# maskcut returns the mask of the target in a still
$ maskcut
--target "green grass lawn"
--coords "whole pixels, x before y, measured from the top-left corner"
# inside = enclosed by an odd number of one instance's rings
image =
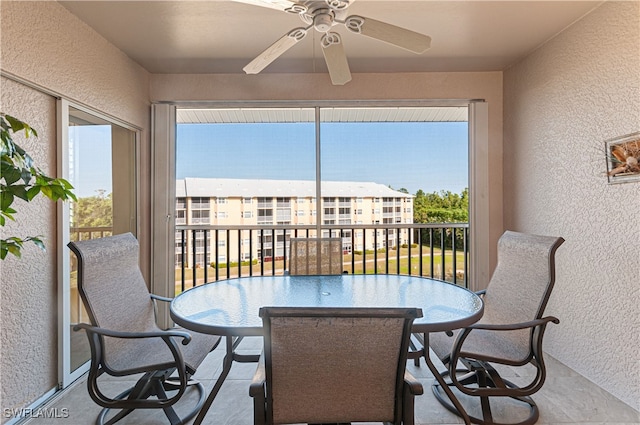
[[[355,254],[355,270],[352,270],[352,254],[343,255],[343,269],[351,274],[375,274],[376,270],[373,252],[366,252],[366,264],[363,260],[363,255]],[[422,247],[422,275],[442,279],[442,254],[440,249],[434,249],[433,256],[433,269],[429,247]],[[418,248],[411,248],[411,270],[409,264],[408,248],[400,248],[400,274],[420,275],[420,254]],[[377,253],[377,273],[397,274],[398,254],[397,250],[389,250],[388,255],[388,270],[386,266],[387,254],[382,250]],[[283,260],[268,262],[253,265],[253,276],[262,274],[269,275],[274,274],[281,275],[285,272]],[[452,281],[454,272],[453,267],[453,253],[449,250],[444,251],[444,264],[445,280]],[[218,280],[226,279],[228,273],[231,278],[238,277],[239,266],[235,265],[229,268],[223,267],[218,268]],[[464,254],[459,252],[456,256],[456,268],[458,272],[458,282],[463,280],[462,272],[464,268]],[[193,268],[185,269],[185,289],[192,287],[193,275]],[[204,268],[196,268],[196,281],[198,285],[205,283]],[[176,293],[181,292],[181,269],[175,269]],[[208,266],[207,273],[207,282],[216,280],[215,269]],[[250,276],[250,265],[245,265],[240,268],[240,276]]]

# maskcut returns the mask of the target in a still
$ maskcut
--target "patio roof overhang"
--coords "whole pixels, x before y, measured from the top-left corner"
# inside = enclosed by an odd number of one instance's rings
[[[457,106],[445,106],[442,107],[322,107],[321,122],[468,122],[468,108]],[[177,108],[177,123],[181,124],[208,123],[278,123],[313,122],[315,118],[315,112],[313,108],[304,107],[296,108],[278,108],[270,107],[260,108],[251,107],[247,108]]]

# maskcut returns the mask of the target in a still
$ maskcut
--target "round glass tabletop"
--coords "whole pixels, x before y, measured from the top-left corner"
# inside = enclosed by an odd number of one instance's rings
[[[262,321],[259,315],[259,308],[267,306],[332,307],[416,307],[422,309],[423,317],[414,321],[412,332],[434,332],[465,327],[479,320],[483,312],[483,303],[479,296],[464,288],[447,282],[420,277],[401,275],[344,275],[333,276],[265,276],[245,277],[208,283],[191,289],[177,296],[171,303],[171,317],[179,325],[191,330],[217,335],[250,336],[262,336]]]

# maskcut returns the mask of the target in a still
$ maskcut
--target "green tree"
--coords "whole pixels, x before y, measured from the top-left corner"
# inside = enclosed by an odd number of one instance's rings
[[[104,195],[104,191],[100,191],[99,195],[81,198],[74,204],[73,215],[73,227],[112,227],[112,204],[112,194]]]
[[[426,195],[424,191],[418,190],[415,195],[413,203],[413,207],[414,213],[413,221],[416,223],[428,223],[427,213],[429,206],[429,200]]]
[[[428,194],[421,190],[417,191],[414,198],[414,223],[451,223],[468,222],[469,212],[469,204],[468,187],[460,194],[456,194],[449,191],[432,192]],[[433,233],[434,244],[439,244],[442,236],[441,230],[437,229]],[[447,229],[445,235],[445,247],[451,247],[451,230]],[[430,235],[427,231],[422,233],[422,244],[430,244]],[[456,244],[462,244],[464,235],[462,231],[456,231]]]
[[[461,194],[457,194],[447,191],[435,192],[428,194],[421,190],[417,190],[414,200],[414,222],[419,223],[441,223],[464,222],[468,222],[468,189],[465,189]]]

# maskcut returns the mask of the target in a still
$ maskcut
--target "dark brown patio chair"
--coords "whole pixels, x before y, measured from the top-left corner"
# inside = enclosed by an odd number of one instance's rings
[[[163,410],[172,425],[183,424],[188,421],[198,412],[204,401],[205,395],[203,385],[190,379],[207,354],[219,344],[220,337],[189,332],[179,329],[162,330],[156,325],[155,310],[155,300],[170,301],[170,299],[150,294],[138,265],[139,251],[138,242],[131,233],[103,238],[69,243],[69,248],[76,254],[78,262],[78,289],[92,324],[79,324],[73,329],[86,331],[91,350],[91,361],[87,384],[90,397],[103,408],[97,419],[96,424],[113,424],[138,408],[159,408]],[[134,386],[114,397],[108,396],[100,389],[99,377],[104,373],[118,377],[141,374]],[[172,406],[184,395],[188,387],[196,388],[198,397],[193,409],[182,418],[178,417]],[[122,409],[114,415],[107,419],[110,409]]]
[[[289,275],[337,275],[343,273],[343,253],[342,240],[339,238],[290,238],[290,252]]]
[[[414,423],[414,396],[423,393],[422,385],[406,371],[407,350],[413,319],[422,316],[421,310],[413,308],[341,308],[265,307],[260,310],[264,331],[264,352],[250,387],[250,394],[254,399],[254,424],[263,424],[378,422],[409,425]]]
[[[446,379],[449,387],[459,389],[461,397],[474,396],[479,398],[483,418],[469,415],[472,422],[480,424],[498,424],[493,417],[490,401],[499,397],[503,402],[509,398],[527,409],[528,417],[516,424],[534,424],[539,416],[538,408],[530,396],[539,390],[544,384],[546,372],[542,348],[543,336],[548,323],[560,323],[557,318],[551,316],[543,317],[555,280],[555,251],[565,240],[559,237],[539,236],[507,231],[501,237],[498,243],[498,263],[487,289],[480,292],[485,304],[483,317],[478,323],[453,333],[438,333],[429,335],[429,346],[448,369],[440,374]],[[513,366],[533,365],[536,375],[522,385],[518,385],[503,378],[493,364]],[[432,389],[439,401],[452,412],[459,413],[436,380]]]

